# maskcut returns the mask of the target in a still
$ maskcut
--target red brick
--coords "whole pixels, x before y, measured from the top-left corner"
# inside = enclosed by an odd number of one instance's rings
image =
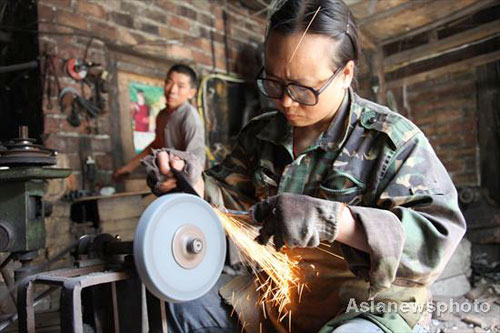
[[[110,154],[95,154],[96,166],[97,164],[98,169],[103,170],[112,170],[114,169],[113,160]]]
[[[113,12],[110,14],[113,22],[117,23],[119,25],[124,26],[129,28],[133,28],[134,24],[134,19],[131,15],[117,12]]]
[[[53,134],[47,136],[44,140],[44,145],[51,149],[55,149],[62,153],[72,152],[71,153],[78,151],[79,145],[79,139],[78,137]]]
[[[91,138],[91,148],[93,152],[110,152],[111,150],[111,141],[109,137],[104,138],[100,137],[95,137]]]
[[[211,27],[212,23],[212,17],[209,15],[204,14],[200,13],[198,13],[198,23],[203,24],[207,26]]]
[[[118,37],[118,31],[116,27],[111,26],[107,23],[95,22],[95,21],[89,23],[89,30],[106,40],[115,42],[114,41],[119,38]]]
[[[197,19],[197,12],[194,10],[190,8],[182,6],[177,6],[177,12],[181,17],[185,17],[190,19],[195,20]]]
[[[54,89],[57,89],[54,83],[53,87],[53,92],[51,93],[55,95],[50,98],[50,99],[52,106],[50,109],[48,106],[49,102],[48,104],[49,99],[47,97],[46,92],[46,88],[44,89],[43,104],[43,113],[48,115],[49,114],[60,114],[60,109],[57,96],[55,96],[56,92]]]
[[[175,10],[175,4],[171,1],[173,0],[154,0],[153,3],[154,4],[159,7],[163,9],[168,12],[171,12]]]
[[[78,29],[86,31],[87,29],[87,19],[77,14],[61,10],[57,10],[57,22],[66,26],[72,27]]]
[[[224,30],[224,23],[222,17],[217,17],[215,20],[215,29],[221,32],[225,31]]]
[[[153,20],[162,24],[164,24],[167,22],[166,15],[161,11],[156,10],[158,9],[146,9],[144,15],[149,18]]]
[[[139,29],[147,33],[158,35],[159,33],[159,27],[156,25],[142,22]]]
[[[97,124],[99,132],[100,133],[112,134],[111,133],[112,130],[111,121],[108,113],[100,115],[97,119]],[[107,106],[107,104],[104,105]]]
[[[189,31],[190,29],[190,24],[189,20],[186,19],[181,17],[170,15],[167,20],[168,24],[174,27],[182,30]]]
[[[55,17],[55,11],[52,6],[47,6],[40,4],[38,6],[38,16],[40,20],[47,21],[52,21]]]
[[[457,133],[469,135],[473,135],[477,133],[477,123],[473,121],[466,121],[468,122],[461,121],[457,121],[449,124],[449,129],[450,133]]]
[[[83,13],[91,15],[93,17],[101,19],[105,19],[106,17],[106,13],[105,9],[101,6],[95,3],[90,3],[84,0],[78,0],[77,2],[77,6],[76,11],[80,13]]]
[[[61,120],[56,118],[46,116],[44,119],[44,133],[47,134],[51,134],[58,133],[60,130],[61,124]]]
[[[84,52],[84,48],[79,48],[74,45],[68,44],[59,44],[57,48],[57,56],[62,59],[67,60],[71,58],[80,58]],[[62,71],[62,65],[61,63],[61,67],[57,66],[55,67],[61,70],[57,70],[59,75],[63,75]],[[61,82],[61,77],[59,79]]]
[[[126,45],[134,45],[138,43],[139,41],[136,34],[132,34],[129,30],[130,29],[122,28],[118,28],[117,34],[118,36],[118,41]]]
[[[463,161],[459,160],[448,160],[446,161],[442,161],[444,165],[448,172],[459,172],[464,170],[464,165]]]
[[[203,38],[197,38],[192,40],[191,45],[202,50],[206,52],[211,52],[211,44],[210,40]]]
[[[463,185],[477,185],[478,181],[476,172],[462,172],[464,173],[460,173],[452,174],[452,179],[454,183],[456,186]]]
[[[188,60],[192,58],[192,51],[188,48],[182,46],[176,45],[170,45],[166,47],[166,56],[170,58],[174,58]]]
[[[212,65],[212,61],[211,56],[207,54],[204,52],[196,50],[192,50],[192,54],[194,61],[198,64],[207,65]]]
[[[160,36],[165,38],[168,40],[176,40],[180,39],[184,37],[184,34],[181,33],[177,31],[175,31],[167,27],[163,27],[161,25],[159,28],[159,34]]]
[[[39,4],[43,4],[56,6],[61,8],[64,7],[68,7],[68,9],[71,5],[71,0],[40,0],[39,3]]]

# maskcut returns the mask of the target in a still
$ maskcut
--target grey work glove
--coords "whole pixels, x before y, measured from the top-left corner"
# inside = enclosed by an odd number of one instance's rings
[[[258,223],[263,224],[256,239],[261,245],[266,245],[271,237],[273,237],[276,250],[278,251],[286,244],[289,248],[298,247],[317,247],[321,241],[334,242],[338,233],[338,224],[340,220],[342,211],[345,206],[345,203],[324,200],[305,195],[286,193],[282,193],[267,199],[256,204],[250,208],[250,212],[254,220]]]
[[[182,171],[185,179],[193,186],[197,183],[201,176],[203,168],[197,156],[191,153],[168,148],[163,148],[161,149],[152,149],[152,153],[141,160],[141,164],[146,168],[147,176],[147,184],[151,189],[152,193],[158,196],[166,194],[166,193],[159,189],[160,184],[167,180],[167,175],[162,174],[157,163],[157,154],[163,151],[167,152],[169,156],[169,160],[172,160],[176,156],[185,162],[185,165]]]

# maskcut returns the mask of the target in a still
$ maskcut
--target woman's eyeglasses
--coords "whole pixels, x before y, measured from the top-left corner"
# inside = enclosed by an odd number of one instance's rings
[[[309,106],[315,106],[318,102],[319,96],[330,84],[343,67],[342,65],[337,68],[329,79],[318,89],[301,85],[300,84],[292,83],[283,84],[282,82],[275,79],[266,78],[262,77],[265,71],[264,67],[261,69],[257,78],[257,85],[260,93],[269,98],[276,99],[282,99],[285,92],[289,95],[291,99],[301,104]]]

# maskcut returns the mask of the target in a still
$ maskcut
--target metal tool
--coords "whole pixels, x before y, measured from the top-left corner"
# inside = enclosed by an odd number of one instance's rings
[[[177,193],[161,196],[149,205],[139,220],[134,239],[134,260],[139,276],[149,291],[159,298],[171,302],[183,302],[195,299],[209,291],[219,278],[225,261],[226,245],[224,230],[217,215],[209,204],[197,196],[183,193]]]

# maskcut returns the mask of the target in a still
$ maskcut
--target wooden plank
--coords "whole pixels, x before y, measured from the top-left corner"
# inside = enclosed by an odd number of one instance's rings
[[[440,0],[430,1],[427,0],[423,1],[412,1],[409,3],[405,3],[398,7],[366,19],[365,21],[360,22],[363,30],[367,31],[379,41],[385,40],[403,34],[408,31],[423,27],[442,19],[457,11],[459,11],[477,2],[479,0]]]
[[[422,1],[393,1],[385,2],[386,6],[382,7],[382,9],[376,13],[366,13],[367,15],[361,19],[359,19],[359,25],[367,25],[385,19],[390,18],[398,14],[403,11],[410,9],[414,9],[419,8],[423,6],[431,0],[424,0]],[[369,6],[369,2],[367,0],[364,4]]]
[[[477,94],[478,116],[478,126],[481,130],[477,132],[480,150],[481,180],[482,188],[487,190],[490,200],[500,204],[500,175],[496,166],[500,165],[500,125],[498,116],[500,107],[500,74],[498,70],[500,62],[496,62],[481,66],[476,69],[477,86]],[[495,222],[500,225],[500,211],[497,211],[499,217]]]
[[[151,194],[151,192],[148,188],[147,190],[143,190],[131,191],[117,193],[109,196],[92,196],[84,197],[73,200],[73,202],[78,202],[94,200],[101,200],[112,199],[129,196],[133,196],[140,195],[145,196]]]
[[[423,81],[428,80],[444,75],[448,73],[460,71],[470,69],[474,67],[498,60],[500,57],[500,51],[495,51],[475,57],[458,62],[445,66],[435,69],[427,71],[403,78],[387,82],[387,88],[392,89],[404,86],[405,85],[411,85]]]
[[[118,220],[129,218],[139,217],[141,215],[145,208],[142,203],[142,195],[134,195],[132,196],[122,196],[111,198],[104,200],[98,200],[98,209],[100,222],[103,223],[107,221]]]
[[[385,72],[390,72],[413,63],[442,55],[447,51],[451,51],[455,48],[463,46],[469,43],[487,38],[496,35],[500,33],[500,20],[496,20],[486,24],[484,24],[469,30],[438,41],[434,42],[398,53],[385,58],[384,63]]]
[[[411,29],[407,32],[392,36],[382,40],[381,43],[384,45],[389,44],[398,40],[405,39],[447,24],[458,19],[471,15],[483,9],[491,6],[499,2],[496,0],[478,0],[477,2],[469,6],[451,13],[439,19],[433,21],[423,26],[417,28]]]

